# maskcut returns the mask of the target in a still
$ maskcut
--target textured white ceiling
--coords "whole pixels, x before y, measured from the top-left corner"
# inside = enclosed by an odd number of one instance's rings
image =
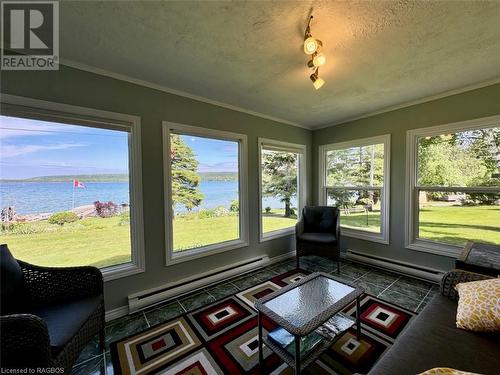
[[[325,2],[288,1],[272,2],[62,2],[60,11],[61,33],[61,57],[65,59],[278,118],[310,127],[333,123],[399,104],[500,77],[500,1],[483,2],[449,1],[400,1]],[[305,66],[307,59],[302,50],[303,32],[311,7],[314,13],[313,35],[323,41],[327,64],[319,73],[327,81],[321,90],[315,91],[308,77],[311,72]]]

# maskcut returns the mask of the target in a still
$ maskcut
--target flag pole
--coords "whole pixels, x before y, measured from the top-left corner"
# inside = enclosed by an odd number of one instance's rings
[[[73,180],[72,197],[72,209],[74,209],[75,192],[75,180]]]

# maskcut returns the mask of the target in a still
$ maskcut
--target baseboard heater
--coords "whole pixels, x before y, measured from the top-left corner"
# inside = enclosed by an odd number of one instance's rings
[[[207,272],[199,274],[195,276],[186,278],[151,289],[129,295],[128,300],[129,313],[132,313],[150,307],[168,300],[214,284],[226,279],[249,272],[254,269],[262,267],[270,262],[268,255],[259,257],[231,264],[231,265],[213,269]]]
[[[396,261],[353,250],[348,249],[346,255],[346,259],[352,260],[358,262],[367,264],[379,268],[388,269],[397,273],[408,275],[421,279],[435,283],[439,283],[444,273],[443,271],[435,269],[416,266],[406,262]]]

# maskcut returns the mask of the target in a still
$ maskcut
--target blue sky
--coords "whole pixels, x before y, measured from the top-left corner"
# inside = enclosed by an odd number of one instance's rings
[[[20,179],[38,176],[55,175],[80,174],[128,173],[128,134],[124,132],[63,124],[19,118],[0,116],[0,178],[9,179]]]
[[[184,135],[183,134],[182,138],[190,148],[191,147],[196,155],[199,162],[199,172],[236,172],[238,169],[238,143],[234,141],[227,141]]]
[[[34,120],[0,116],[0,179],[20,179],[40,176],[78,174],[128,173],[128,134],[124,132]],[[192,147],[200,163],[199,172],[237,171],[238,151],[238,146],[236,142],[216,140],[190,136],[182,136],[186,143]]]

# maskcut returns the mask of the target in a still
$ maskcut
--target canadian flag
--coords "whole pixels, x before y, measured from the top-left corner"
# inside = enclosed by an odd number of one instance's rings
[[[85,185],[81,182],[80,181],[75,179],[74,181],[73,179],[73,187],[76,188],[85,188]]]

